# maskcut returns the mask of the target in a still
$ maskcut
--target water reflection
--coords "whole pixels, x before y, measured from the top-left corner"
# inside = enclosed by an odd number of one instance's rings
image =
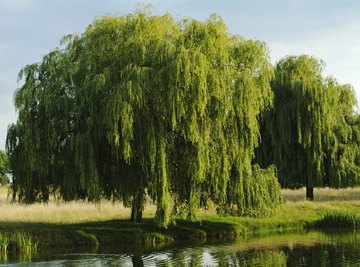
[[[85,252],[76,253],[60,252],[40,254],[33,258],[32,262],[28,261],[16,264],[16,266],[128,266],[360,266],[360,234],[356,232],[318,232],[314,232],[252,237],[224,243],[209,243],[197,245],[181,244],[161,249],[141,247],[103,248],[95,252]]]

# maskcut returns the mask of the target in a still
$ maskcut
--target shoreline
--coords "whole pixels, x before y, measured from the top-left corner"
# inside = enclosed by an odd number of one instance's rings
[[[0,258],[8,252],[22,255],[50,249],[97,249],[102,247],[123,245],[157,249],[181,242],[218,242],[233,240],[237,237],[248,237],[256,235],[283,233],[315,229],[323,229],[331,227],[349,229],[360,228],[360,195],[360,188],[336,189],[323,188],[315,189],[316,200],[310,202],[304,201],[305,189],[290,190],[282,189],[283,204],[279,211],[272,216],[261,218],[225,216],[221,217],[216,214],[215,207],[211,207],[207,210],[198,210],[198,222],[177,219],[177,225],[171,226],[166,230],[156,228],[152,222],[157,208],[153,205],[145,206],[143,223],[133,223],[129,221],[130,209],[123,207],[121,203],[103,200],[99,205],[80,201],[72,202],[51,201],[46,204],[23,205],[9,201],[8,186],[0,186],[0,213],[4,215],[0,219]]]
[[[160,246],[182,241],[218,241],[259,234],[283,233],[314,229],[340,228],[351,229],[360,228],[360,218],[357,214],[360,209],[360,203],[356,201],[338,202],[304,202],[283,204],[282,211],[272,217],[264,218],[238,217],[228,216],[222,217],[206,212],[200,215],[199,221],[192,221],[177,219],[176,224],[166,229],[155,228],[152,218],[146,218],[140,223],[133,223],[126,219],[110,220],[95,222],[67,223],[55,223],[21,222],[17,223],[5,222],[0,222],[0,235],[9,239],[8,251],[14,250],[18,252],[35,252],[35,250],[49,249],[98,247],[116,245]],[[23,249],[12,236],[22,235],[28,238],[28,246],[35,245],[35,249]]]

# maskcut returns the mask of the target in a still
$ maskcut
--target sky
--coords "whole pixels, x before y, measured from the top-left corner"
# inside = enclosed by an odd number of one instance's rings
[[[256,39],[266,42],[270,51],[271,61],[275,64],[278,60],[287,55],[295,55],[308,54],[323,60],[325,64],[324,75],[330,75],[336,78],[341,84],[349,83],[354,87],[359,102],[360,98],[360,1],[356,0],[223,0],[158,0],[146,1],[116,0],[0,0],[0,150],[4,149],[8,124],[16,122],[17,115],[13,103],[14,91],[22,85],[17,80],[17,75],[21,69],[28,64],[41,61],[43,56],[58,46],[62,36],[72,33],[82,33],[95,18],[107,15],[121,16],[134,12],[138,6],[152,5],[152,14],[157,15],[169,12],[179,19],[188,18],[204,20],[214,13],[220,15],[227,25],[230,33],[240,35],[248,39]]]

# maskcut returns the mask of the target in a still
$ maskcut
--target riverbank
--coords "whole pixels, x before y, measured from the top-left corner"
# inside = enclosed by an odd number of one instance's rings
[[[352,218],[358,218],[356,214],[360,212],[360,203],[356,201],[333,201],[321,203],[317,202],[312,203],[306,202],[285,203],[279,213],[269,218],[219,217],[212,211],[202,211],[199,215],[199,221],[195,222],[177,219],[175,225],[165,229],[159,229],[155,227],[151,218],[145,218],[142,223],[133,223],[126,219],[106,220],[95,222],[70,223],[12,222],[0,222],[0,233],[5,236],[17,233],[22,233],[31,238],[31,243],[36,244],[38,248],[60,248],[98,246],[121,244],[143,244],[147,245],[166,244],[174,241],[228,238],[271,232],[282,233],[295,230],[331,226],[337,226],[336,222],[339,218],[339,214],[346,214]],[[352,227],[351,223],[342,227]],[[360,220],[355,226],[359,226]],[[321,225],[322,220],[325,224]]]
[[[360,217],[356,215],[360,210],[360,200],[343,200],[345,196],[353,195],[355,189],[350,189],[335,200],[307,202],[300,199],[294,200],[294,194],[298,194],[298,191],[290,192],[286,190],[282,192],[293,196],[293,201],[288,201],[289,197],[283,196],[285,201],[280,211],[276,214],[268,218],[233,217],[219,217],[213,209],[200,211],[198,217],[199,221],[195,222],[180,219],[176,220],[176,225],[172,226],[167,229],[159,229],[154,226],[153,221],[155,207],[150,205],[145,209],[143,223],[131,223],[128,219],[131,210],[123,208],[120,203],[103,202],[97,206],[88,203],[74,202],[65,204],[60,202],[52,202],[46,205],[38,204],[26,206],[10,203],[5,198],[0,199],[0,211],[2,215],[0,219],[0,238],[0,251],[3,238],[13,248],[20,251],[20,245],[16,244],[25,235],[27,244],[32,244],[39,249],[48,248],[55,248],[88,247],[124,244],[139,244],[153,246],[159,246],[176,241],[191,240],[206,240],[275,232],[282,233],[297,230],[324,227],[360,227]]]

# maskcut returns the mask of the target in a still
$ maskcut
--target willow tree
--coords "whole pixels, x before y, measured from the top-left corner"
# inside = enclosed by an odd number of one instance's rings
[[[332,131],[329,142],[327,143],[325,164],[326,176],[325,174],[324,185],[336,188],[358,186],[360,183],[360,119],[358,114],[354,113],[354,107],[357,103],[355,93],[353,89],[350,85],[340,85],[334,78],[328,78],[325,83],[330,94],[330,100],[333,123]]]
[[[19,114],[17,123],[9,128],[7,144],[14,176],[13,197],[26,202],[40,200],[47,201],[51,193],[66,200],[83,199],[98,201],[102,197],[119,199],[127,206],[131,207],[134,220],[140,220],[146,198],[150,197],[157,204],[156,223],[165,228],[171,221],[172,209],[185,209],[188,217],[193,218],[198,208],[209,199],[216,202],[222,211],[240,214],[264,214],[273,210],[280,204],[279,186],[276,180],[274,169],[263,170],[251,164],[255,148],[258,144],[259,129],[257,118],[261,111],[271,106],[272,96],[270,80],[273,76],[273,69],[270,63],[267,48],[264,43],[230,35],[221,19],[215,16],[202,23],[194,20],[175,21],[171,15],[151,16],[140,12],[122,17],[106,17],[97,19],[80,35],[69,35],[63,39],[63,47],[55,50],[44,57],[42,62],[25,67],[19,74],[25,84],[15,93],[15,104]]]
[[[274,96],[274,105],[272,110],[263,114],[262,121],[262,134],[263,144],[257,152],[257,160],[261,166],[274,163],[278,170],[279,181],[283,187],[294,188],[306,186],[306,199],[313,200],[313,187],[326,186],[337,187],[356,184],[355,181],[351,182],[350,173],[358,177],[359,173],[356,164],[358,151],[354,148],[359,145],[354,129],[349,122],[353,115],[353,108],[356,103],[355,93],[349,85],[339,85],[334,78],[323,78],[322,71],[323,63],[315,58],[307,56],[288,56],[278,62],[275,71],[275,75],[272,85]]]

